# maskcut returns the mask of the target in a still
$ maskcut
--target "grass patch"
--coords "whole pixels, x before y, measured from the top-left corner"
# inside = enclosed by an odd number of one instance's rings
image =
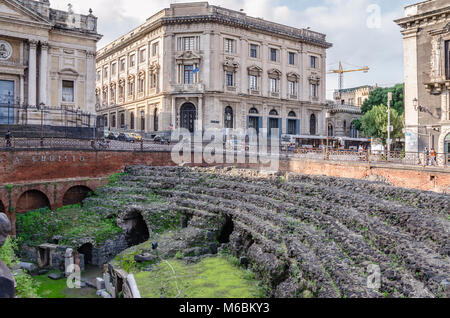
[[[175,259],[169,261],[170,265],[174,268],[176,275],[174,275],[171,268],[166,262],[162,262],[157,265],[149,272],[142,272],[135,274],[136,281],[142,297],[147,298],[158,298],[162,297],[173,298],[178,296],[177,284],[180,291],[179,297],[188,298],[256,298],[265,297],[264,291],[254,276],[250,271],[238,267],[229,262],[225,257],[219,256],[217,257],[205,258],[194,264],[186,264],[184,261]]]
[[[94,289],[90,288],[76,289],[77,288],[71,289],[67,287],[67,282],[65,278],[58,280],[52,280],[47,277],[48,274],[38,276],[33,276],[34,280],[38,283],[39,287],[38,286],[37,292],[38,296],[42,298],[98,298]]]
[[[108,239],[113,237],[121,232],[121,230],[112,219],[106,219],[101,215],[91,211],[82,210],[80,203],[76,205],[67,206],[54,211],[46,209],[41,209],[21,214],[17,216],[18,237],[20,244],[26,243],[30,246],[36,246],[51,241],[52,237],[57,235],[62,237],[60,243],[71,247],[71,241],[89,237],[93,239],[100,244]]]

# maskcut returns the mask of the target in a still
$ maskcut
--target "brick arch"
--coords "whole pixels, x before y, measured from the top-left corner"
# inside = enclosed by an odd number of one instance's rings
[[[33,189],[32,190],[28,190],[22,193],[19,197],[16,203],[15,208],[15,213],[22,213],[33,210],[47,207],[51,209],[50,201],[47,195],[43,192],[39,190]]]
[[[80,203],[87,197],[90,192],[92,193],[93,191],[91,188],[84,185],[75,185],[77,186],[73,186],[66,190],[63,196],[62,200],[62,204],[63,206],[75,204]]]

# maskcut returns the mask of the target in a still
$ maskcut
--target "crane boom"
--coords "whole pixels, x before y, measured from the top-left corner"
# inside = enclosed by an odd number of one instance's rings
[[[344,70],[342,64],[342,62],[339,62],[339,69],[337,70],[332,70],[327,73],[328,74],[339,74],[339,90],[342,90],[344,85],[343,79],[344,81],[343,75],[344,73],[357,72],[361,71],[366,72],[370,71],[369,70],[369,67],[366,66],[358,69],[348,70]]]

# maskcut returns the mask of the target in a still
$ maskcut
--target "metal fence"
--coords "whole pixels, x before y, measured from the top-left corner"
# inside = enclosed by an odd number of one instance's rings
[[[299,158],[329,161],[346,162],[387,163],[392,164],[414,166],[430,166],[450,168],[450,154],[438,153],[433,157],[424,153],[408,153],[402,152],[378,153],[367,151],[337,150],[313,149],[298,148],[287,152],[284,147],[275,152],[269,146],[268,153],[278,153],[280,159]],[[172,151],[174,145],[145,140],[133,142],[128,142],[115,140],[95,139],[43,138],[12,138],[10,145],[7,145],[4,139],[0,140],[0,149],[8,151],[33,150],[76,150],[99,151],[121,151],[144,152]],[[233,150],[228,147],[224,147],[224,154],[229,153],[253,155],[255,154],[250,152],[255,150],[246,148],[236,146]],[[203,150],[206,144],[192,144],[190,148],[193,151]]]

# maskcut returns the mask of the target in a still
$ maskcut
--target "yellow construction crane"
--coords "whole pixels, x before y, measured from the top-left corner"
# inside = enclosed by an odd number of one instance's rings
[[[339,74],[339,90],[342,90],[344,85],[344,73],[355,72],[362,71],[365,73],[367,73],[369,71],[369,67],[366,66],[358,69],[348,70],[344,70],[342,64],[342,62],[339,62],[339,69],[337,70],[332,70],[327,73],[330,74]]]

